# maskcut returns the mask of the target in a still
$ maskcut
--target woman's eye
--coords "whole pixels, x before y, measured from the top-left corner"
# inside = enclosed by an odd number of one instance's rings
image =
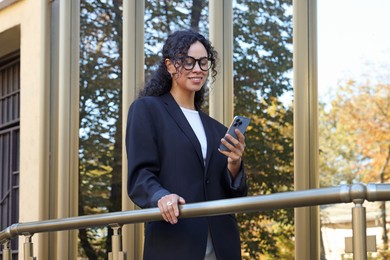
[[[195,62],[191,59],[187,59],[184,61],[185,65],[191,65]]]
[[[203,66],[207,66],[208,64],[208,59],[202,59],[201,61],[200,59],[200,64]]]

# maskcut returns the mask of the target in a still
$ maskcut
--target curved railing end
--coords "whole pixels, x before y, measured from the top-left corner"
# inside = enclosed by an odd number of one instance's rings
[[[6,242],[7,241],[11,240],[13,238],[17,237],[19,234],[17,230],[18,224],[19,223],[16,223],[9,226],[7,228],[0,232],[0,244],[2,244]]]

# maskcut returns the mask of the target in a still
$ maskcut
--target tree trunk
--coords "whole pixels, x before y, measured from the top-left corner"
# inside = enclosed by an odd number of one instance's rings
[[[190,24],[191,28],[197,31],[199,31],[199,26],[201,14],[202,10],[205,8],[206,4],[204,0],[193,0],[193,4],[192,7]]]

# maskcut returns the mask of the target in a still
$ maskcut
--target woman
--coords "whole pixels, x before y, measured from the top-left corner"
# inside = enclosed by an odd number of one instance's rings
[[[232,145],[222,138],[226,133],[226,127],[201,111],[209,69],[215,80],[217,55],[210,43],[200,34],[192,30],[176,31],[168,37],[163,47],[162,59],[156,72],[130,107],[128,115],[126,141],[128,160],[128,194],[134,203],[142,208],[159,207],[164,220],[146,223],[145,234],[144,259],[226,259],[230,260],[241,259],[240,240],[236,220],[233,215],[179,219],[179,205],[191,203],[245,196],[247,192],[247,187],[242,158],[245,147],[245,139],[243,134],[236,130],[238,139],[225,135]],[[230,151],[219,151],[221,141]]]

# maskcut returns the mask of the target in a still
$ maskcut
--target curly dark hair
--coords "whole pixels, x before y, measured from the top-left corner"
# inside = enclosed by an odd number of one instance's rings
[[[173,33],[168,36],[162,50],[162,58],[157,69],[149,80],[139,94],[139,97],[148,96],[160,96],[170,91],[172,82],[172,78],[167,69],[165,62],[166,58],[176,61],[183,57],[187,56],[188,51],[191,45],[198,41],[203,44],[208,54],[208,57],[211,62],[211,67],[210,69],[213,82],[217,74],[217,65],[218,55],[209,41],[201,34],[191,29],[186,30],[180,30]],[[195,93],[194,103],[196,109],[200,109],[204,102],[204,98],[206,81],[205,85],[203,85],[201,89]]]

